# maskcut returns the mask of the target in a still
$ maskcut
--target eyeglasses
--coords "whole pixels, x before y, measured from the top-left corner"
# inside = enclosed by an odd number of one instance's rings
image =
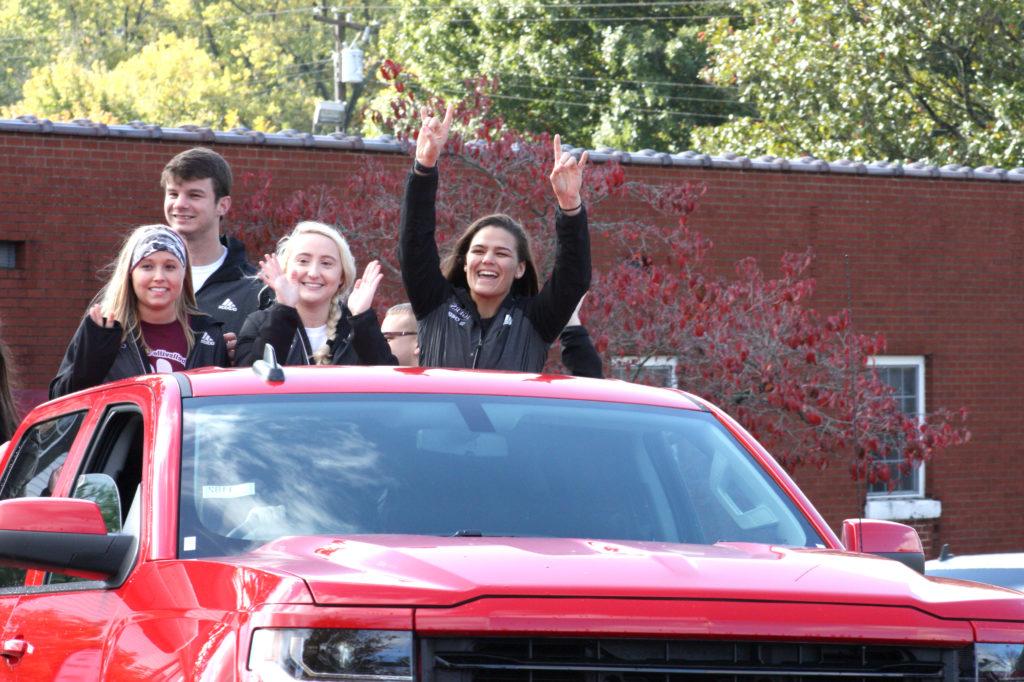
[[[418,331],[390,331],[386,332],[382,332],[385,339],[389,341],[395,338],[411,335],[416,335]]]

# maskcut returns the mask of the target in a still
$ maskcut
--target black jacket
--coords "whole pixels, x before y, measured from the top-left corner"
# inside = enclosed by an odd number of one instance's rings
[[[116,323],[111,329],[97,325],[86,314],[71,340],[56,375],[49,385],[49,395],[51,399],[73,392],[111,381],[149,373],[151,369],[142,349],[134,339],[121,340],[123,331],[121,325]],[[228,358],[221,323],[205,315],[189,317],[194,343],[186,362],[186,369],[210,366],[229,367]]]
[[[270,308],[253,312],[246,320],[239,335],[236,351],[236,366],[249,366],[262,357],[267,343],[273,345],[278,361],[285,365],[312,365],[311,357],[315,350],[311,348],[298,312],[296,308],[275,302]],[[329,342],[332,365],[397,365],[398,363],[381,331],[373,308],[353,316],[345,306],[336,327],[335,338]]]
[[[403,281],[418,323],[421,366],[448,367],[470,367],[535,372],[543,371],[549,348],[570,318],[577,304],[589,287],[591,276],[590,243],[585,209],[574,216],[566,216],[559,210],[556,215],[557,246],[553,271],[536,297],[518,297],[510,293],[502,303],[486,332],[482,333],[481,321],[474,302],[466,289],[454,287],[441,273],[435,233],[436,225],[435,206],[438,177],[436,169],[429,175],[410,174],[407,182],[402,217],[399,252]]]
[[[220,241],[228,249],[225,261],[204,283],[201,289],[196,292],[197,306],[209,316],[223,323],[223,333],[238,333],[249,314],[257,310],[267,308],[271,302],[271,290],[265,286],[256,278],[257,268],[247,261],[244,244],[233,237],[222,236]]]

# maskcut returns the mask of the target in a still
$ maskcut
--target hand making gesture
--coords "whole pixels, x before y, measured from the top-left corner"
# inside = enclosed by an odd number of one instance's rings
[[[415,159],[420,165],[430,168],[434,166],[447,141],[453,119],[454,105],[449,102],[443,121],[434,115],[430,107],[422,107],[421,112],[422,125],[417,138]]]
[[[582,154],[578,162],[571,153],[562,150],[560,135],[556,134],[553,140],[554,163],[550,178],[551,184],[559,205],[564,212],[573,214],[582,207],[581,190],[583,170],[589,158],[587,150]]]
[[[90,307],[88,313],[90,318],[96,325],[105,328],[113,328],[119,321],[111,314],[104,314],[99,304],[95,304]]]
[[[369,309],[372,305],[374,296],[383,276],[379,261],[373,260],[367,264],[362,277],[356,280],[347,302],[347,306],[353,315],[358,315]]]
[[[296,307],[299,300],[298,272],[294,270],[290,273],[285,273],[281,266],[276,254],[265,254],[263,259],[259,263],[260,270],[257,274],[258,278],[274,291],[277,302],[292,307]]]

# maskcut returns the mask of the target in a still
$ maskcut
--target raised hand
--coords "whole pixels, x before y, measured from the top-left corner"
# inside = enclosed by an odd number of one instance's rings
[[[368,263],[361,278],[356,280],[347,302],[347,306],[353,315],[361,314],[371,307],[377,289],[383,277],[379,261],[373,260]]]
[[[98,326],[106,328],[113,328],[118,321],[112,314],[105,316],[99,304],[95,304],[90,307],[88,312],[90,319]]]
[[[560,135],[556,134],[553,140],[554,163],[550,178],[551,184],[560,208],[566,211],[571,211],[580,207],[582,203],[580,192],[582,183],[583,170],[589,160],[588,152],[584,151],[578,162],[572,154],[562,151]]]
[[[447,141],[453,119],[454,105],[449,102],[443,120],[435,116],[429,107],[422,107],[421,112],[422,123],[416,142],[416,160],[421,166],[432,167],[436,164],[437,160]]]
[[[258,278],[274,291],[277,302],[295,308],[299,300],[298,272],[294,271],[287,275],[282,268],[276,254],[265,254],[263,260],[259,261],[260,270],[257,274]]]

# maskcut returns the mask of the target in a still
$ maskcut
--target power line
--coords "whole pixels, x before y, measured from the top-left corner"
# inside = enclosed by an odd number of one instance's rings
[[[536,102],[568,106],[589,108],[600,103],[594,102],[578,102],[560,100],[493,94],[488,97],[495,99],[503,99],[521,101]],[[630,111],[636,112],[669,115],[681,117],[719,118],[726,118],[727,114],[711,114],[699,112],[690,112],[630,107]],[[749,120],[757,121],[762,120],[758,118],[749,117]]]
[[[733,98],[707,98],[664,95],[655,95],[660,99],[675,101],[683,101],[722,104],[745,104],[741,100]],[[524,86],[520,85],[515,87],[537,90],[548,90],[563,93],[579,93],[579,90],[570,90],[555,87],[551,88],[546,88],[542,85],[530,85]],[[604,92],[598,92],[594,94],[610,96],[610,93]],[[528,77],[518,77],[518,81],[527,80]],[[630,91],[636,94],[643,94],[636,91]],[[592,94],[590,93],[581,93],[584,94]]]
[[[656,2],[612,2],[608,3],[596,2],[567,3],[565,4],[553,3],[522,7],[506,7],[502,9],[511,9],[519,11],[526,10],[553,9],[626,8],[682,7],[701,5],[728,4],[731,0],[661,0]],[[401,5],[389,4],[391,5],[362,5],[351,8],[330,8],[331,11],[335,10],[340,11],[373,10],[389,11],[407,9],[413,11],[434,12],[436,8],[426,7],[408,7]],[[461,11],[472,11],[470,7],[459,7],[454,9]]]
[[[522,24],[547,22],[556,23],[618,22],[640,21],[701,20],[724,18],[742,18],[741,15],[729,14],[719,15],[690,15],[677,17],[661,16],[613,17],[546,17],[534,19],[506,18],[501,20],[506,23],[522,23]],[[477,19],[452,19],[445,22],[451,24],[462,24],[475,23]]]
[[[713,84],[703,83],[688,83],[657,81],[650,81],[603,78],[599,77],[573,76],[564,75],[559,77],[564,80],[592,82],[631,84],[646,86],[685,87],[724,89],[737,89],[737,86],[718,86]],[[534,76],[529,74],[508,74],[512,77],[520,78],[534,78]],[[497,74],[501,75],[502,71]]]

